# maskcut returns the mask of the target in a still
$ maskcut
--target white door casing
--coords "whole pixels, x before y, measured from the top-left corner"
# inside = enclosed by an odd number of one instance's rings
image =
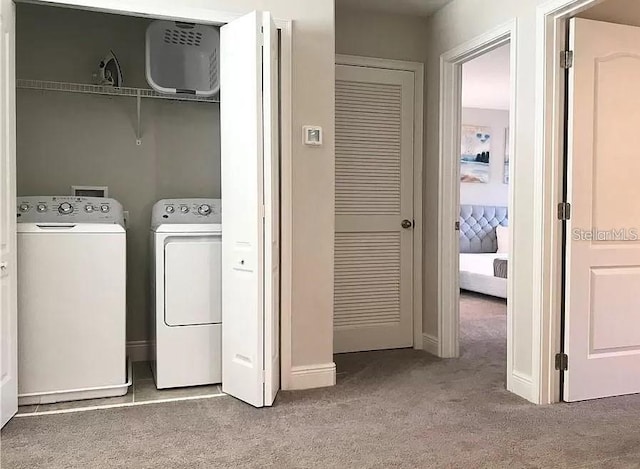
[[[640,281],[640,208],[639,160],[634,137],[640,124],[640,90],[632,84],[640,82],[640,28],[579,19],[570,22],[570,48],[574,53],[574,63],[569,72],[568,181],[567,191],[572,213],[567,224],[567,260],[565,300],[565,350],[568,355],[568,369],[565,373],[564,401],[575,401],[640,392],[640,297],[637,292]]]
[[[15,146],[15,14],[14,5],[11,0],[2,0],[0,13],[0,228],[0,426],[4,426],[17,411],[17,368],[17,247],[15,208],[16,187]]]
[[[223,324],[222,328],[223,380],[223,391],[257,407],[272,405],[279,383],[279,367],[278,326],[279,314],[278,285],[279,237],[277,193],[278,150],[276,97],[272,93],[277,84],[275,77],[277,51],[275,27],[268,13],[253,12],[221,27],[221,141],[222,163],[222,206]]]
[[[413,221],[414,78],[414,72],[360,66],[336,65],[336,213],[334,319],[334,349],[336,353],[407,347],[413,346],[412,276],[413,260],[413,229],[402,227],[402,220]]]

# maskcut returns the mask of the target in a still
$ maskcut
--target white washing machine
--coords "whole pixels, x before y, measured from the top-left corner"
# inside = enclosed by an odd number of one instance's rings
[[[167,199],[158,202],[153,206],[151,232],[152,262],[152,334],[153,348],[152,369],[157,389],[220,383],[221,379],[222,287],[221,270],[222,244],[221,204],[219,199]]]
[[[69,196],[18,197],[18,328],[19,396],[20,404],[48,403],[71,400],[124,395],[130,383],[127,376],[126,353],[126,238],[122,206],[114,199]]]

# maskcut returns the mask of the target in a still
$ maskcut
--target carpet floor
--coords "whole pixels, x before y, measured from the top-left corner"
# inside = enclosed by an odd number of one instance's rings
[[[535,406],[505,391],[505,306],[503,301],[465,294],[461,306],[461,359],[442,360],[420,351],[402,350],[337,355],[338,385],[330,388],[296,392],[281,392],[273,409],[255,409],[230,397],[65,414],[16,418],[1,432],[2,469],[42,468],[376,468],[640,468],[640,395],[569,404]]]

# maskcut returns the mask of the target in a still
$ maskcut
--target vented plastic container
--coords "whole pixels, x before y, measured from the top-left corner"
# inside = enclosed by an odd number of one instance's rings
[[[150,86],[158,92],[174,94],[180,93],[210,96],[219,91],[219,55],[220,41],[219,32],[216,27],[169,21],[153,21],[146,30],[146,77]]]

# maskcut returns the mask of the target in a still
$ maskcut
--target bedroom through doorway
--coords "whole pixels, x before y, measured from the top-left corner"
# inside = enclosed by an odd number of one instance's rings
[[[507,306],[507,270],[509,259],[509,205],[510,183],[509,177],[510,151],[510,44],[505,44],[467,62],[462,65],[462,105],[460,137],[459,239],[460,328],[459,332],[460,358],[465,359],[481,357],[496,364],[496,370],[503,374],[506,366]]]

